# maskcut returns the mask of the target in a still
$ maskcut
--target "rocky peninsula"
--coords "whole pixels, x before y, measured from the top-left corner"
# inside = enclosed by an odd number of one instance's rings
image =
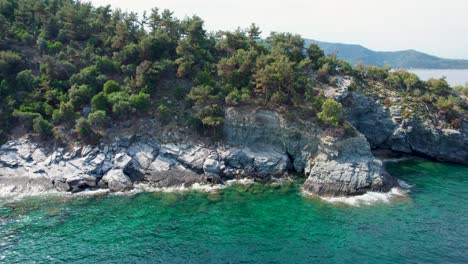
[[[231,31],[207,32],[202,19],[196,15],[179,19],[170,11],[156,8],[143,17],[105,7],[95,7],[88,2],[60,0],[34,3],[30,1],[7,1],[0,13],[0,176],[0,194],[5,195],[24,195],[47,192],[78,193],[90,190],[103,190],[107,192],[126,192],[142,185],[158,190],[192,188],[196,186],[224,186],[232,179],[246,179],[263,182],[304,176],[303,192],[311,195],[328,196],[358,195],[370,191],[385,192],[398,185],[398,180],[386,173],[382,160],[374,156],[373,150],[382,150],[420,156],[444,162],[468,163],[468,87],[450,87],[445,79],[420,80],[416,75],[403,70],[351,64],[325,52],[316,44],[307,45],[303,38],[297,34],[274,32],[264,39],[259,27],[253,23],[248,28]]]

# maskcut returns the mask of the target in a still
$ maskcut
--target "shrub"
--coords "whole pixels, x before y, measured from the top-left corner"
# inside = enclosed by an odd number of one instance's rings
[[[118,63],[114,62],[107,57],[105,56],[103,57],[99,57],[96,61],[96,69],[101,73],[106,74],[110,74],[115,73],[118,71],[119,67]]]
[[[94,111],[101,110],[106,111],[110,108],[108,100],[104,92],[100,92],[91,99],[92,110]]]
[[[438,95],[442,95],[450,93],[450,87],[447,82],[445,78],[440,78],[442,79],[430,79],[427,81],[428,89],[434,93]]]
[[[343,124],[344,118],[344,113],[342,107],[342,105],[338,102],[337,102],[332,99],[326,99],[322,106],[322,111],[317,114],[318,118],[325,124],[334,127],[338,127]]]
[[[32,35],[28,33],[24,33],[21,37],[21,42],[22,40],[23,44],[28,45],[33,45],[34,43],[34,37]]]
[[[130,102],[128,101],[122,100],[124,101],[117,101],[117,102],[113,104],[112,109],[113,113],[118,117],[127,117],[129,116],[137,110],[132,106]]]
[[[98,110],[89,114],[88,119],[89,123],[94,127],[102,128],[107,127],[110,120],[105,111],[101,110]]]
[[[162,104],[158,106],[158,112],[160,113],[160,117],[163,124],[165,124],[169,122],[171,117],[171,112],[168,106]]]
[[[54,110],[52,115],[52,119],[57,122],[62,122],[71,123],[78,115],[79,114],[75,112],[73,107],[71,103],[69,102],[62,102],[60,105],[59,109]]]
[[[452,96],[451,96],[447,98],[441,97],[439,97],[435,105],[441,112],[446,112],[452,109],[453,109],[454,106],[456,102],[456,98]]]
[[[75,125],[76,132],[80,135],[80,137],[84,139],[89,138],[92,134],[93,136],[94,132],[91,127],[91,123],[85,118],[83,117],[78,118]]]
[[[24,127],[28,129],[34,128],[33,127],[33,120],[39,117],[43,117],[38,113],[28,112],[24,112],[16,110],[13,113],[13,117]]]
[[[115,81],[113,80],[109,80],[104,84],[103,89],[104,93],[106,94],[110,94],[112,93],[121,91],[120,85]]]
[[[94,96],[94,91],[90,86],[86,85],[82,85],[80,86],[74,86],[70,89],[69,94],[70,102],[75,108],[76,109],[80,108],[89,103],[90,99]]]
[[[130,102],[132,106],[136,109],[140,111],[146,111],[150,106],[151,102],[150,95],[142,92],[138,93],[140,94],[132,94],[130,97]]]
[[[51,123],[39,116],[40,117],[36,117],[33,121],[33,128],[34,132],[38,133],[41,137],[45,138],[51,136],[53,133],[53,126]]]

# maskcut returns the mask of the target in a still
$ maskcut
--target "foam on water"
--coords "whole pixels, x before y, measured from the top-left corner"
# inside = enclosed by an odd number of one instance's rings
[[[372,205],[391,202],[394,198],[399,197],[404,197],[408,192],[407,190],[396,187],[385,193],[379,192],[367,192],[364,194],[355,196],[339,197],[321,197],[319,198],[329,203],[340,204],[345,204],[353,206]]]
[[[42,187],[44,186],[30,185],[28,184],[27,186],[19,187],[15,185],[6,185],[0,184],[0,198],[9,198],[13,197],[17,198],[21,198],[33,196],[44,195],[57,194],[61,194],[57,190],[53,190]]]

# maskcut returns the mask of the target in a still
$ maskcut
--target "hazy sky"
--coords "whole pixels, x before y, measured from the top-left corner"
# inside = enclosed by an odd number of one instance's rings
[[[129,11],[141,13],[145,10],[149,11],[153,7],[172,10],[178,18],[182,18],[187,15],[195,14],[203,18],[208,30],[235,29],[239,26],[243,28],[254,22],[261,27],[263,33],[267,34],[271,31],[283,31],[301,34],[305,38],[311,38],[323,41],[359,44],[375,50],[395,50],[414,49],[443,57],[468,59],[468,0],[288,0],[284,1],[276,0],[260,1],[248,0],[98,0],[90,0],[96,5],[110,5]]]

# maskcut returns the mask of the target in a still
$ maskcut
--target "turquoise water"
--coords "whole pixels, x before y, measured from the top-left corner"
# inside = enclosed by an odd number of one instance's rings
[[[259,185],[231,187],[220,193],[197,193],[175,194],[147,193],[130,196],[115,196],[84,198],[40,197],[0,202],[0,258],[6,263],[282,263],[468,263],[468,167],[422,161],[409,161],[388,165],[388,171],[412,185],[409,197],[397,199],[391,203],[357,207],[340,204],[333,204],[301,196],[298,190],[299,183],[273,187]]]

